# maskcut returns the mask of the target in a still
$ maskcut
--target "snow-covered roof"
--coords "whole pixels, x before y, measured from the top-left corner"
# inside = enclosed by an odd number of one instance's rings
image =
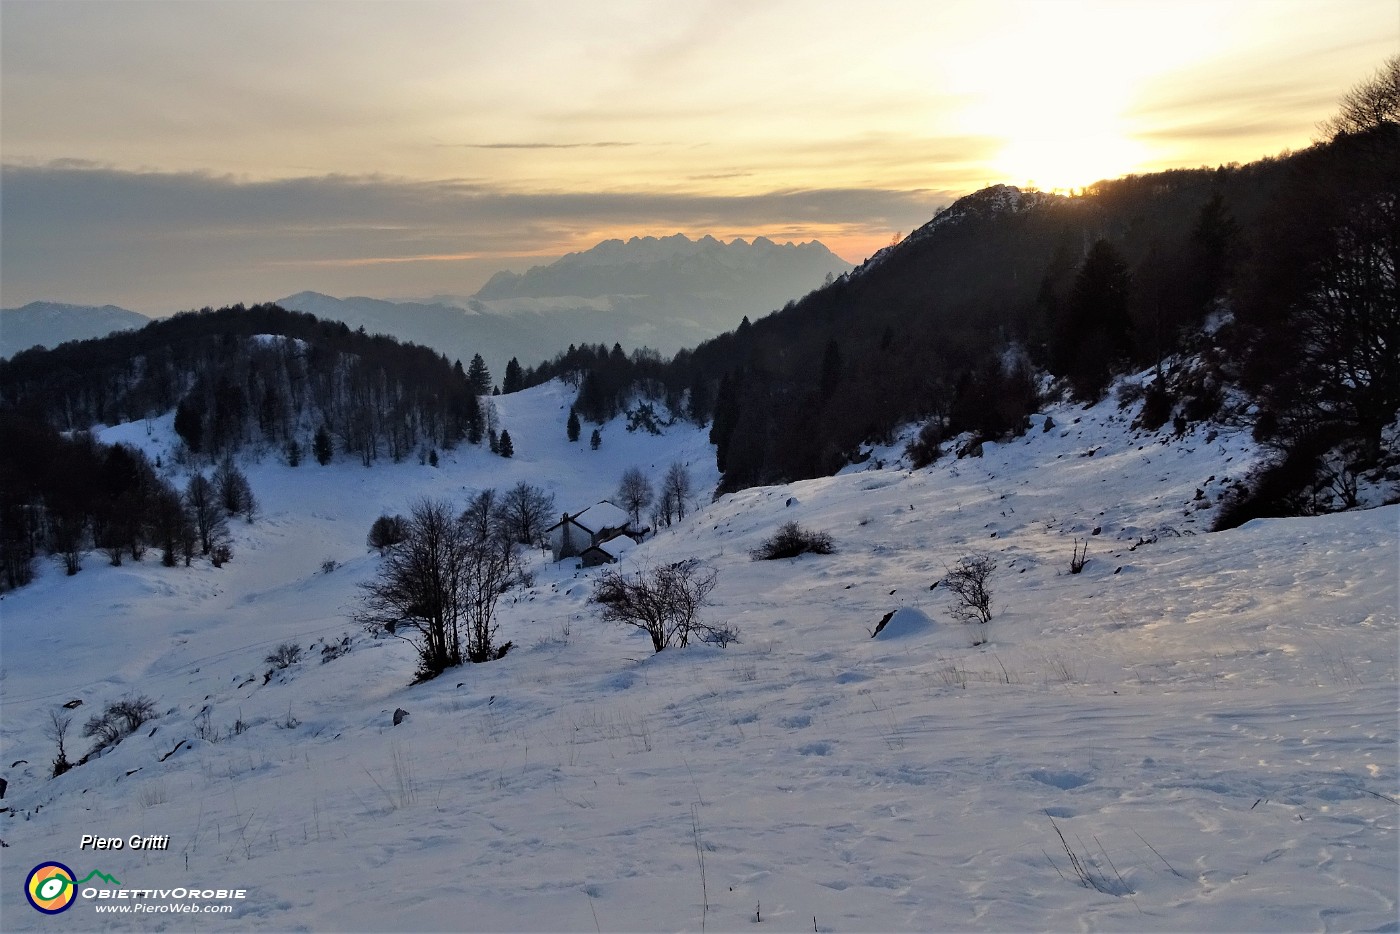
[[[592,546],[584,551],[585,555],[588,551],[599,551],[614,560],[618,560],[637,547],[638,543],[628,535],[622,535],[597,545]]]
[[[626,528],[630,522],[630,515],[620,507],[608,501],[604,500],[585,509],[571,517],[576,523],[591,532],[597,532],[607,528]]]

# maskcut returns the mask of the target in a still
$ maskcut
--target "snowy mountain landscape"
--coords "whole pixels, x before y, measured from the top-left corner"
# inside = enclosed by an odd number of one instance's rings
[[[395,2],[0,3],[0,497],[0,934],[105,931],[440,932],[783,931],[1400,932],[1400,70],[1394,0],[1108,3],[975,0],[713,4]]]
[[[477,353],[499,374],[513,357],[527,367],[549,359],[572,344],[619,343],[627,349],[647,347],[667,356],[736,327],[745,316],[758,317],[854,268],[817,241],[779,244],[762,237],[725,243],[707,235],[694,240],[680,235],[609,240],[522,273],[499,272],[472,295],[440,294],[418,300],[393,300],[360,296],[341,298],[306,290],[278,300],[279,306],[423,345],[465,362]],[[102,337],[115,331],[142,328],[151,318],[111,305],[97,307],[35,301],[21,308],[0,309],[0,359],[37,345],[51,348],[65,341]]]
[[[521,273],[499,272],[472,296],[438,295],[415,301],[392,301],[359,297],[339,298],[306,291],[277,301],[283,307],[416,342],[465,361],[480,352],[493,372],[501,372],[512,357],[526,367],[545,361],[572,344],[620,344],[627,349],[647,347],[667,356],[736,327],[745,316],[760,317],[853,268],[818,242],[778,244],[763,237],[722,242],[708,235],[694,240],[679,233],[668,237],[641,237],[606,241]]]
[[[1023,435],[914,471],[903,454],[912,429],[831,477],[748,489],[708,502],[719,473],[703,428],[679,422],[657,436],[608,422],[595,451],[564,436],[574,389],[556,381],[495,400],[516,452],[508,461],[465,443],[428,464],[286,463],[272,453],[245,453],[242,465],[262,505],[255,523],[233,523],[233,561],[166,569],[153,559],[112,568],[94,551],[77,577],[46,561],[34,583],[3,595],[4,867],[0,920],[3,930],[145,929],[153,919],[97,913],[97,897],[49,918],[26,906],[18,875],[46,859],[121,880],[95,888],[245,888],[230,917],[162,919],[167,929],[372,930],[1395,930],[1397,910],[1397,505],[1305,519],[1264,519],[1206,534],[1222,498],[1262,456],[1245,428],[1198,422],[1182,433],[1133,427],[1143,404],[1047,402]],[[372,521],[429,495],[462,504],[476,491],[526,480],[553,492],[558,510],[574,512],[612,495],[626,467],[657,477],[677,461],[693,476],[695,510],[623,557],[624,573],[696,557],[718,572],[706,618],[738,627],[741,642],[653,652],[644,633],[602,622],[590,598],[598,573],[535,551],[532,583],[501,600],[499,636],[515,645],[506,657],[413,685],[414,651],[399,640],[369,636],[351,620],[382,556],[365,545]],[[138,693],[154,699],[159,715],[106,753],[51,779],[51,715],[79,699],[74,718]],[[961,623],[942,578],[961,557],[991,556],[992,622]],[[137,445],[182,479],[171,415],[101,429],[100,439]],[[749,554],[788,520],[831,535],[834,553],[758,562]],[[83,836],[169,835],[169,850],[80,851]],[[302,658],[280,669],[263,659],[288,642]]]

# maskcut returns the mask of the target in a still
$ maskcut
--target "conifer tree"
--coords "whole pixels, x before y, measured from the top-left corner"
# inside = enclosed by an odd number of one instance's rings
[[[512,357],[506,367],[504,379],[501,389],[503,393],[508,394],[521,390],[524,386],[523,371],[517,358]]]
[[[483,359],[480,354],[475,354],[467,371],[467,377],[472,389],[473,394],[480,396],[491,394],[492,384],[490,373]]]
[[[1131,275],[1126,263],[1111,243],[1102,239],[1094,244],[1077,274],[1069,301],[1052,341],[1052,366],[1058,374],[1067,377],[1079,398],[1096,400],[1108,384],[1114,365],[1127,357],[1132,347],[1128,307],[1131,284]]]
[[[512,457],[514,452],[512,441],[508,431],[502,430],[498,443],[498,448],[500,456],[507,458]]]
[[[567,437],[570,442],[578,442],[581,430],[581,424],[576,411],[571,409],[567,423]]]
[[[334,451],[330,435],[325,426],[324,424],[318,428],[313,440],[313,454],[318,463],[323,466],[329,464],[333,456]]]

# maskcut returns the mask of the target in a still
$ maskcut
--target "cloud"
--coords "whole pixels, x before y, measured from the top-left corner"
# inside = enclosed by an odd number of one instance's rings
[[[598,141],[593,142],[559,143],[535,142],[505,142],[478,144],[439,144],[448,147],[491,150],[558,150],[600,148],[621,148],[642,145],[636,142],[618,141]]]
[[[667,191],[513,191],[475,179],[409,180],[384,176],[332,175],[260,181],[203,173],[138,172],[68,162],[0,167],[0,199],[5,225],[0,255],[5,274],[1,299],[7,307],[38,298],[110,302],[150,312],[275,297],[308,288],[345,294],[398,294],[473,290],[492,272],[587,247],[607,236],[683,232],[733,236],[795,232],[799,239],[837,239],[847,245],[919,226],[953,195],[941,191],[843,188],[794,188],[747,195],[690,194]]]

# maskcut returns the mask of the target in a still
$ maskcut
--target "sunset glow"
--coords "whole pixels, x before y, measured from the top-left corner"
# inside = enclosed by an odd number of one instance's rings
[[[518,268],[616,236],[671,234],[820,239],[856,263],[958,196],[996,182],[1063,190],[1132,172],[1246,161],[1306,146],[1343,92],[1400,47],[1400,7],[1392,0],[1191,0],[923,2],[667,4],[615,2],[159,3],[0,1],[0,103],[3,107],[3,303],[12,306],[38,298],[117,303],[152,313],[314,289],[384,296],[471,291],[498,268]]]

